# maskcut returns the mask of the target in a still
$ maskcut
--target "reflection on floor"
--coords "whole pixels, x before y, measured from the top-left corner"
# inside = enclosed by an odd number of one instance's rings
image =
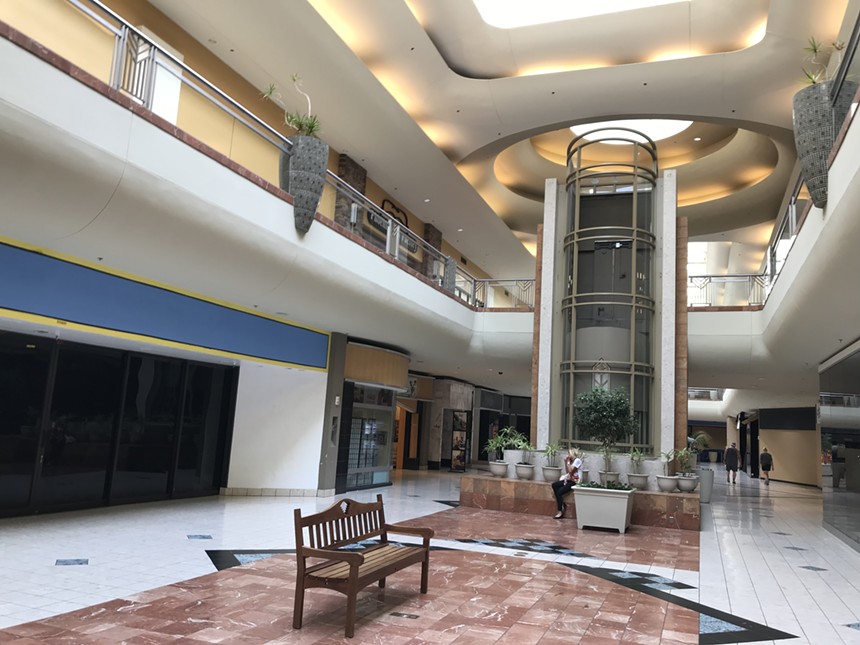
[[[458,507],[457,475],[446,473],[398,473],[396,485],[383,490],[387,520],[435,527],[429,594],[417,594],[418,567],[391,576],[384,591],[372,586],[362,592],[354,643],[695,643],[859,643],[860,556],[821,528],[821,492],[774,482],[769,488],[742,476],[733,488],[718,484],[712,504],[703,506],[703,532],[636,527],[624,535],[606,531],[578,531],[573,521]],[[330,643],[343,641],[343,596],[322,589],[306,594],[305,626],[298,633],[291,629],[295,567],[291,520],[294,506],[308,513],[328,506],[332,499],[294,498],[209,498],[0,521],[0,539],[5,557],[0,566],[0,643],[156,643],[177,641],[187,643]],[[351,494],[354,499],[373,499],[377,490]]]

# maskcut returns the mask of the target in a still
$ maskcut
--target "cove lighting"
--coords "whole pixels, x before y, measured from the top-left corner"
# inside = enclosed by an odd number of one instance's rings
[[[691,125],[693,121],[657,119],[628,119],[580,124],[569,128],[577,136],[599,128],[607,128],[586,137],[587,140],[602,139],[608,137],[620,137],[642,143],[647,142],[644,138],[628,131],[612,128],[628,128],[642,133],[656,142],[660,141],[679,133],[686,129]],[[627,145],[626,141],[604,141],[608,144]]]
[[[490,26],[506,29],[578,19],[600,15],[612,14],[632,10],[691,1],[689,0],[601,0],[601,2],[592,2],[565,0],[530,0],[526,2],[519,0],[473,0],[482,19]]]

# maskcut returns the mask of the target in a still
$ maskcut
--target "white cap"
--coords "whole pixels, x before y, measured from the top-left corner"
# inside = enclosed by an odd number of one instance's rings
[[[573,466],[578,469],[582,467],[582,461],[580,458],[576,458],[573,462]]]

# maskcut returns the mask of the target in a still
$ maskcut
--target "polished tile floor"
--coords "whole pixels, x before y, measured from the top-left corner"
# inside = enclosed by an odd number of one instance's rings
[[[383,493],[388,521],[431,526],[436,530],[429,594],[416,594],[418,567],[392,576],[383,594],[373,587],[362,592],[354,643],[720,643],[753,642],[830,644],[860,642],[860,555],[821,527],[821,491],[774,482],[769,488],[742,475],[734,487],[717,480],[713,503],[703,506],[702,533],[635,527],[624,536],[613,532],[577,530],[573,521],[456,507],[458,475],[449,473],[397,472],[395,486],[350,495],[358,500]],[[317,589],[307,593],[304,629],[291,628],[294,573],[292,511],[298,505],[306,514],[329,506],[331,499],[296,498],[209,498],[0,520],[0,643],[343,643],[342,597]]]

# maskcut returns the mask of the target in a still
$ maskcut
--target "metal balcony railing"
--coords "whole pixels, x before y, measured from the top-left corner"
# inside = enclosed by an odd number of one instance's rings
[[[767,277],[763,275],[720,275],[688,276],[688,307],[739,306],[760,305],[765,302],[767,290]]]
[[[89,55],[78,58],[70,51],[64,53],[74,58],[73,62],[141,105],[274,185],[279,185],[280,156],[291,153],[292,141],[199,74],[145,33],[127,22],[99,0],[65,0],[67,5],[77,10],[76,17],[88,22],[90,37],[99,41],[92,51],[105,51],[102,58]],[[349,207],[348,229],[392,258],[397,263],[415,270],[468,305],[481,309],[495,307],[532,308],[534,301],[534,280],[480,280],[470,275],[451,258],[430,245],[396,218],[331,172],[327,170],[327,189],[344,199]],[[54,43],[41,43],[51,47]]]

